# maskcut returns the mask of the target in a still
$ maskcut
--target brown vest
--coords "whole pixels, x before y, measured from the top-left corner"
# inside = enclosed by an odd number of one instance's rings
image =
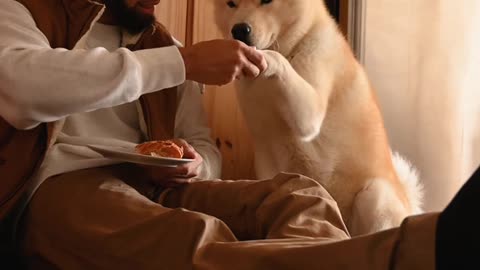
[[[42,162],[48,147],[53,139],[54,123],[44,123],[31,130],[17,130],[9,124],[0,116],[0,222],[11,211],[29,183],[30,179]],[[63,48],[72,49],[78,41],[88,30],[91,24],[104,5],[88,0],[16,0],[25,6],[31,13],[38,27],[48,39],[52,48]],[[177,104],[176,99],[177,93],[176,88],[173,88],[142,96],[140,100],[147,127],[148,135],[150,140],[158,140],[172,138],[173,134]],[[172,36],[158,23],[144,32],[137,43],[127,46],[132,50],[136,50],[173,45]]]

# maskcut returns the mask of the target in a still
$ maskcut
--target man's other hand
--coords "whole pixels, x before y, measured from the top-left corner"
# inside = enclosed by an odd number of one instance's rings
[[[176,144],[184,149],[184,154],[183,158],[188,159],[193,159],[194,161],[180,166],[174,167],[163,167],[145,166],[149,180],[161,186],[166,187],[172,187],[191,182],[193,178],[195,178],[199,176],[202,163],[203,163],[203,159],[200,154],[198,154],[194,148],[183,139],[174,139],[175,144]]]

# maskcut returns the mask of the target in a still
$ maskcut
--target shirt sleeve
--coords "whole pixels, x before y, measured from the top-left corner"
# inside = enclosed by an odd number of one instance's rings
[[[221,156],[210,135],[210,130],[207,122],[202,100],[201,91],[204,86],[187,80],[186,83],[179,87],[178,93],[179,99],[175,125],[175,137],[184,139],[195,148],[195,149],[202,157],[204,161],[201,168],[200,178],[205,179],[216,179],[220,178],[221,170]]]
[[[52,49],[46,37],[37,27],[29,11],[17,1],[9,0],[1,0],[0,8],[0,116],[18,129],[32,129],[40,123],[56,121],[74,113],[87,112],[103,108],[112,107],[137,100],[141,95],[182,84],[185,80],[185,69],[183,60],[177,47],[175,46],[137,51],[133,52],[123,48],[110,52],[102,48],[87,50]]]

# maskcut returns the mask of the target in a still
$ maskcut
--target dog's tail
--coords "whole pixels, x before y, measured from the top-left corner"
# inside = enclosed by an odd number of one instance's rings
[[[405,189],[412,211],[412,215],[420,214],[422,213],[423,195],[424,195],[423,186],[420,182],[417,170],[416,170],[412,164],[398,153],[392,153],[392,158],[393,164],[396,170],[398,177]]]

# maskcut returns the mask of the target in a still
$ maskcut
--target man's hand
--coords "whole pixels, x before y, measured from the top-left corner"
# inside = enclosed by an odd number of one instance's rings
[[[148,176],[151,181],[162,186],[167,187],[172,187],[191,182],[191,179],[197,177],[200,172],[200,167],[203,162],[203,159],[200,154],[198,154],[192,146],[182,139],[175,139],[173,140],[178,146],[183,147],[184,151],[184,158],[195,160],[184,165],[179,166],[170,168],[171,167],[153,167],[149,166],[145,167],[147,171]]]
[[[186,79],[209,85],[222,85],[227,84],[242,76],[249,78],[255,78],[267,68],[267,64],[262,53],[258,51],[254,48],[250,47],[239,41],[233,40],[212,40],[198,43],[188,48],[179,48],[184,60],[186,71]]]

